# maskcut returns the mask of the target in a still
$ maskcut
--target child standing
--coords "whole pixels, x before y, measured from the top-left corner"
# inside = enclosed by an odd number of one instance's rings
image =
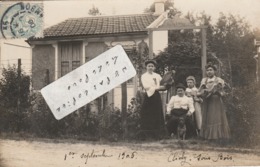
[[[197,97],[198,90],[195,85],[196,85],[196,81],[194,76],[188,76],[186,79],[187,85],[188,87],[186,89],[186,96],[193,98],[195,111],[195,118],[196,124],[197,134],[199,134],[201,128],[202,122],[202,121],[201,104],[203,100],[202,99]]]

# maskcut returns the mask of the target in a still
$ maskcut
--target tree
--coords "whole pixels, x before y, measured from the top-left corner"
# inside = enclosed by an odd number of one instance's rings
[[[214,33],[213,40],[212,45],[211,43],[212,48],[219,58],[223,60],[227,64],[226,67],[228,67],[227,76],[222,76],[231,83],[234,83],[234,86],[240,86],[244,85],[253,81],[255,77],[255,63],[253,57],[255,54],[255,49],[253,44],[254,38],[253,32],[250,27],[250,25],[246,22],[244,18],[230,14],[225,16],[222,12],[214,28]]]
[[[191,13],[188,13],[185,17],[191,21],[191,23],[198,25],[202,24],[208,26],[207,31],[207,56],[208,60],[217,63],[221,62],[222,67],[220,73],[221,77],[231,85],[234,83],[234,86],[239,86],[254,82],[255,78],[255,61],[252,56],[256,54],[253,43],[254,37],[253,32],[250,28],[249,24],[242,18],[230,14],[228,15],[221,14],[216,24],[215,25],[211,24],[211,17],[203,12],[195,16]],[[180,70],[176,72],[176,80],[180,82],[185,82],[185,77],[188,75],[195,75],[196,79],[201,80],[201,70],[197,69],[202,67],[200,61],[201,53],[201,34],[199,31],[189,30],[183,31],[169,31],[168,43],[168,47],[156,57],[159,67],[157,72],[164,74],[165,70],[174,69]],[[192,65],[195,69],[188,69]],[[181,65],[183,69],[180,69]]]
[[[96,16],[101,15],[101,14],[98,8],[93,5],[91,9],[89,9],[88,14],[94,16]]]
[[[176,82],[180,82],[185,83],[187,75],[191,75],[195,76],[196,80],[200,81],[202,76],[201,63],[201,32],[196,30],[172,30],[168,31],[168,46],[163,52],[159,53],[156,58],[158,65],[157,72],[163,75],[166,71],[171,70],[175,70],[176,74],[175,78]],[[203,24],[208,26],[207,32],[211,34],[212,29],[211,22],[211,17],[203,13],[196,15],[196,16],[192,13],[188,13],[187,15],[183,16],[195,25]],[[207,46],[207,53],[211,52],[210,46]],[[208,39],[210,42],[209,38],[211,38],[211,35],[208,35]]]
[[[174,2],[170,0],[166,0],[164,3],[164,7],[166,11],[167,10],[173,9],[173,8],[176,9],[176,8],[174,8],[174,6]],[[156,12],[155,11],[155,4],[154,2],[151,6],[150,4],[150,7],[144,9],[144,13]]]
[[[2,77],[0,80],[0,104],[2,107],[9,108],[17,107],[17,102],[19,97],[20,99],[20,106],[24,108],[27,108],[29,105],[30,84],[30,78],[29,76],[24,74],[25,73],[21,73],[20,92],[20,97],[18,91],[18,75],[17,68],[14,64],[14,66],[8,66],[8,68],[3,68],[2,73]]]

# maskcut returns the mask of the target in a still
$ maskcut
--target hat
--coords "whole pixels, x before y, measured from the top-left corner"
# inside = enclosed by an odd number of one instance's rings
[[[176,90],[179,88],[183,88],[181,89],[186,90],[186,88],[182,83],[178,83],[176,86]]]
[[[217,71],[217,66],[215,65],[212,64],[214,63],[210,62],[204,67],[207,69],[211,67],[212,68],[216,71]]]
[[[196,84],[196,81],[194,76],[189,76],[186,78],[186,82],[189,80],[193,80],[194,84]]]
[[[156,67],[157,64],[155,60],[150,59],[146,61],[145,62],[145,66],[146,66],[151,63],[155,65]]]

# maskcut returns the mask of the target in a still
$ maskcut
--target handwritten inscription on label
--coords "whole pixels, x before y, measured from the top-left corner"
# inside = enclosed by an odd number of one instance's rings
[[[85,64],[45,87],[41,91],[44,98],[50,108],[56,119],[61,119],[71,113],[107,92],[124,82],[130,79],[136,75],[136,71],[127,55],[121,45],[118,45],[99,55],[99,56]]]

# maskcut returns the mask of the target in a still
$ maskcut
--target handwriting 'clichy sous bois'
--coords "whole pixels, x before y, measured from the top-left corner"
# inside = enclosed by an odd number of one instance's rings
[[[107,92],[124,82],[130,79],[136,75],[136,71],[124,50],[121,45],[117,45],[95,58],[59,79],[45,87],[41,91],[42,94],[47,103],[50,108],[56,119],[62,119],[62,118],[88,103]]]

